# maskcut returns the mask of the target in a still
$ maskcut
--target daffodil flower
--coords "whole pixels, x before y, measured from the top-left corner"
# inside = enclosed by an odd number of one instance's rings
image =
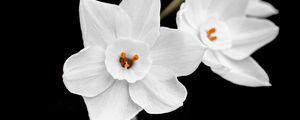
[[[179,30],[160,27],[160,0],[123,0],[119,5],[115,5],[101,2],[94,0],[81,0],[80,5],[80,16],[81,26],[85,47],[84,49],[68,58],[64,65],[63,81],[68,90],[75,94],[82,95],[86,104],[89,114],[90,120],[129,120],[143,109],[150,114],[159,114],[172,111],[183,105],[183,103],[186,98],[187,92],[185,88],[177,79],[178,76],[183,76],[188,75],[194,71],[201,62],[203,51],[197,38]]]
[[[275,14],[278,14],[278,10],[271,5],[271,4],[261,0],[250,0],[248,5],[247,7],[246,14],[250,16],[257,17],[267,17],[271,16]]]
[[[276,25],[269,20],[249,17],[246,17],[247,8],[249,0],[187,0],[181,7],[177,15],[177,24],[179,29],[187,32],[194,36],[198,37],[199,41],[201,41],[203,47],[206,48],[203,58],[203,63],[211,67],[211,70],[225,79],[237,84],[247,86],[270,86],[268,75],[250,55],[255,51],[273,40],[277,36],[279,29]]]

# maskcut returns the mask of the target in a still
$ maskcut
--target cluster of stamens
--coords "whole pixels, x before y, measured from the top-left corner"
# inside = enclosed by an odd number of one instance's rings
[[[120,59],[119,58],[120,63],[123,68],[127,69],[131,68],[135,61],[136,62],[139,58],[137,54],[136,54],[131,58],[133,59],[130,59],[126,57],[126,53],[125,52],[121,52]]]
[[[207,31],[207,36],[210,40],[210,41],[214,42],[213,41],[217,40],[217,36],[212,36],[212,34],[216,32],[216,29],[214,28],[212,28]]]

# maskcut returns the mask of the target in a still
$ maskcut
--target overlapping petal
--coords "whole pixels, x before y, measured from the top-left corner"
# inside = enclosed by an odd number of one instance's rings
[[[219,52],[213,52],[210,56],[209,60],[213,60],[214,65],[210,66],[212,70],[213,71],[225,79],[233,83],[240,85],[253,87],[264,86],[268,86],[272,85],[269,82],[269,78],[265,71],[261,67],[254,59],[250,57],[246,58],[243,60],[234,60],[227,57],[221,53]]]
[[[212,0],[212,3],[211,1],[209,9],[208,11],[208,15],[206,16],[210,16],[211,15],[216,17],[220,19],[225,21],[229,19],[237,17],[241,17],[245,16],[246,10],[248,3],[249,0]]]
[[[84,96],[86,96],[90,97],[95,96],[100,93],[107,89],[113,82],[114,81],[110,75],[106,70],[104,62],[104,51],[102,48],[95,46],[90,46],[80,51],[79,53],[75,54],[68,58],[64,65],[64,69],[63,79],[64,83],[70,92]]]
[[[199,64],[200,64],[203,54],[203,49],[199,40],[195,37],[187,33],[178,30],[165,28],[161,28],[160,31],[160,36],[153,47],[152,46],[150,56],[152,59],[152,64],[154,65],[158,65],[163,66],[167,68],[170,68],[177,76],[181,76],[188,75],[195,71]]]
[[[120,4],[119,6],[123,8],[130,17],[132,21],[133,25],[132,38],[136,39],[137,40],[141,40],[147,42],[151,47],[155,42],[155,41],[159,35],[160,19],[160,0],[123,0]]]
[[[130,18],[123,9],[116,5],[110,4],[105,3],[94,0],[81,0],[80,5],[80,19],[82,32],[85,45],[86,46],[88,46],[92,44],[96,44],[103,47],[104,48],[109,44],[113,42],[119,38],[120,37],[130,37],[131,35],[131,30],[132,24]]]
[[[143,108],[146,112],[153,114],[159,114],[169,112],[174,110],[183,105],[183,101],[186,99],[187,93],[187,92],[184,86],[177,80],[176,76],[172,74],[172,72],[167,69],[163,67],[157,66],[153,66],[147,76],[143,80],[139,81],[134,84],[129,84],[129,89],[130,95],[133,101]]]
[[[251,18],[247,18],[238,26],[236,30],[232,30],[232,38],[233,44],[232,48],[223,51],[223,53],[232,58],[238,60],[243,59],[249,56],[255,51],[270,42],[275,39],[278,34],[279,30],[279,29],[275,24],[268,20],[263,19]]]
[[[231,18],[244,16],[245,14],[248,2],[248,0],[187,0],[186,2],[187,12],[186,12],[190,19],[193,20],[197,25],[197,22],[204,22],[203,18],[204,19],[211,17],[215,17],[220,19],[222,20],[226,20]]]
[[[278,14],[278,10],[272,5],[271,4],[261,0],[250,0],[249,3],[249,4],[247,8],[247,15],[257,17],[268,17],[273,15]]]
[[[188,25],[192,28],[188,30],[191,31],[191,29],[196,29],[194,30],[199,31],[199,27],[201,27],[206,20],[211,18],[223,21],[225,22],[232,19],[235,19],[244,17],[246,13],[246,9],[248,4],[248,0],[186,0],[186,2],[181,6],[180,10],[177,15],[177,23],[181,23],[179,24],[181,25],[177,24],[180,30],[181,29],[185,28],[186,29],[184,25]]]
[[[190,34],[196,36],[197,38],[199,28],[195,27],[193,22],[192,24],[191,21],[188,21],[192,19],[189,19],[187,14],[188,11],[186,7],[185,3],[182,3],[180,9],[177,13],[176,20],[177,28],[180,30],[190,33]]]
[[[102,93],[94,97],[84,97],[84,100],[87,106],[87,108],[89,112],[89,116],[91,120],[129,120],[135,116],[136,114],[142,110],[142,108],[140,107],[132,101],[129,95],[128,87],[128,83],[125,81],[115,81],[112,86]]]
[[[209,6],[210,8],[211,2],[214,0],[186,0],[185,4],[184,2],[180,9],[182,11],[184,11],[185,16],[189,19],[187,19],[192,25],[196,26],[199,26],[200,23],[204,22],[208,13],[207,14]]]

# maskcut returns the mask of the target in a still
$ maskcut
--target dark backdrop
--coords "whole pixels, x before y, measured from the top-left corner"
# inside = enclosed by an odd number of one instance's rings
[[[23,65],[14,70],[23,74],[11,76],[16,79],[21,77],[19,85],[23,87],[15,93],[18,97],[17,101],[22,107],[13,108],[12,112],[16,113],[21,112],[33,119],[39,119],[43,120],[47,119],[56,120],[88,120],[88,114],[83,100],[80,96],[70,93],[65,87],[62,81],[62,70],[63,64],[68,57],[77,52],[83,48],[79,19],[79,0],[52,0],[44,1],[40,0],[21,5],[15,14],[11,15],[22,25],[13,30],[17,33],[20,32],[24,34],[15,34],[11,37],[18,37],[19,43],[17,51],[18,60],[17,64]],[[291,77],[300,70],[292,70],[292,68],[297,68],[294,59],[298,56],[296,48],[291,46],[297,43],[295,38],[290,36],[291,26],[282,25],[285,12],[279,0],[266,0],[279,9],[280,13],[269,18],[271,20],[280,27],[280,32],[277,38],[271,43],[255,52],[252,56],[268,73],[272,87],[265,87],[255,88],[239,86],[231,83],[211,72],[209,68],[202,64],[193,74],[179,79],[186,87],[188,91],[188,96],[183,106],[177,110],[170,113],[158,115],[150,115],[143,111],[138,114],[139,120],[188,120],[209,119],[221,117],[225,119],[238,118],[242,119],[250,117],[257,118],[281,115],[287,117],[293,115],[293,108],[297,108],[294,102],[297,95],[295,82],[297,78]],[[176,12],[161,21],[161,25],[173,28],[176,28],[175,18]],[[162,8],[164,8],[173,0],[162,0]],[[107,2],[118,4],[121,0],[104,0]],[[292,111],[287,114],[282,115],[284,111]],[[292,35],[297,37],[297,33]],[[11,9],[15,7],[11,5]]]

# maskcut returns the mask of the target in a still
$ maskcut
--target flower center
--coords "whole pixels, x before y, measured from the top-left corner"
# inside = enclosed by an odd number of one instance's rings
[[[134,63],[135,62],[139,59],[139,57],[136,53],[132,58],[132,59],[126,57],[126,53],[125,52],[121,52],[120,58],[119,61],[122,67],[126,69],[130,69]]]
[[[229,29],[227,26],[227,24],[215,18],[208,18],[200,27],[199,35],[200,39],[204,46],[208,47],[207,48],[216,50],[227,49],[231,47],[232,46],[232,42]]]
[[[209,40],[213,42],[213,41],[217,40],[217,36],[212,36],[212,34],[213,34],[216,32],[216,28],[210,28],[207,32],[207,36],[209,39]]]
[[[143,80],[143,79],[148,73],[152,65],[152,60],[150,56],[150,50],[148,44],[142,41],[138,40],[126,39],[122,38],[114,42],[107,47],[105,53],[105,65],[107,70],[114,79],[119,80],[125,80],[130,83],[133,83],[139,80]]]

